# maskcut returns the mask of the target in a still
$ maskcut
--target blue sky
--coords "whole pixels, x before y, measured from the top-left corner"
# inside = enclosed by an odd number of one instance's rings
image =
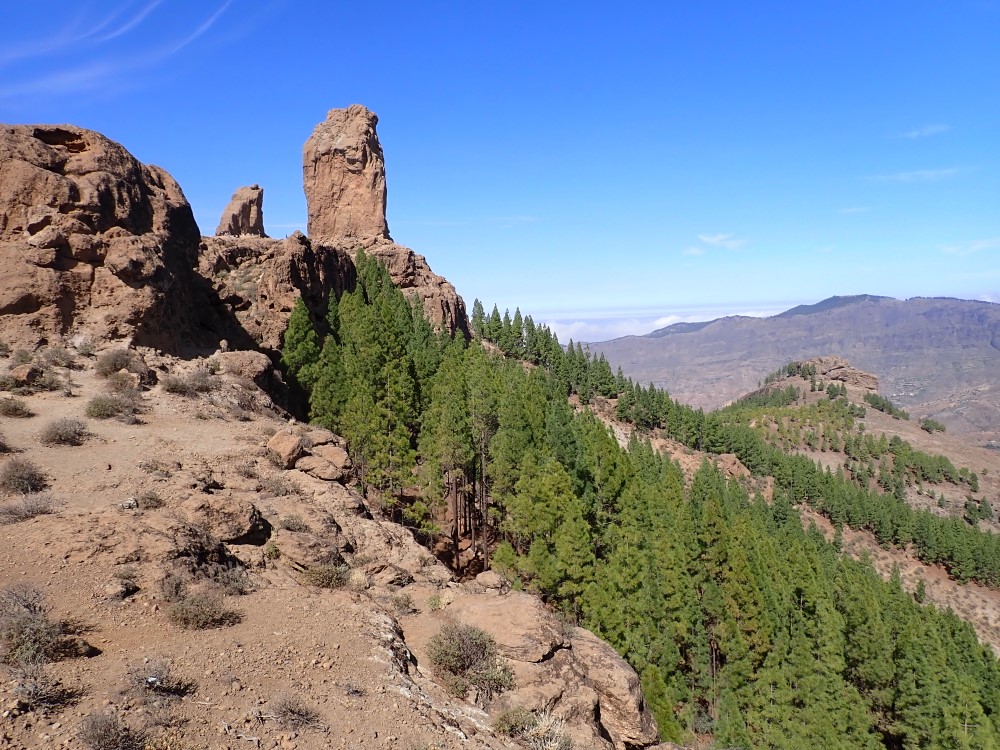
[[[234,188],[256,182],[265,188],[265,225],[273,237],[305,225],[300,147],[328,109],[361,102],[376,112],[387,163],[389,229],[396,240],[417,250],[471,302],[476,296],[553,324],[560,336],[591,340],[647,331],[670,322],[735,313],[765,314],[837,294],[872,293],[898,297],[943,296],[1000,300],[1000,4],[994,0],[843,2],[492,2],[305,2],[301,0],[109,0],[10,4],[0,29],[0,122],[67,122],[99,130],[178,178],[205,233],[211,233]]]

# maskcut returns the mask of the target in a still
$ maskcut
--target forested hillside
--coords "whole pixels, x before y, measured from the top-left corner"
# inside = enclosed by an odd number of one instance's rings
[[[813,440],[852,446],[858,470],[832,472],[792,450],[810,433],[773,414],[799,397],[790,387],[709,415],[677,403],[663,391],[635,384],[571,343],[565,350],[548,329],[519,314],[486,314],[478,300],[473,310],[474,341],[438,336],[392,284],[385,269],[359,251],[357,286],[331,302],[325,320],[311,320],[304,304],[297,307],[284,339],[283,362],[290,377],[309,400],[310,418],[345,435],[363,487],[382,494],[387,507],[430,543],[443,541],[452,565],[462,573],[493,567],[520,586],[539,592],[552,607],[607,639],[636,668],[665,740],[723,748],[1000,748],[1000,669],[994,656],[956,615],[916,603],[895,578],[886,582],[867,562],[847,559],[814,528],[804,529],[796,506],[807,502],[838,525],[872,530],[885,545],[913,545],[924,558],[944,565],[956,578],[1000,585],[1000,544],[965,520],[914,509],[903,500],[907,487],[950,469],[933,458],[852,431],[858,407],[823,389],[823,425]],[[770,502],[705,462],[688,484],[678,466],[637,436],[623,449],[596,415],[570,407],[571,393],[584,405],[596,397],[615,400],[618,418],[637,427],[635,435],[663,435],[708,453],[734,453],[757,476],[775,478]],[[955,480],[972,484],[975,476],[952,467]]]

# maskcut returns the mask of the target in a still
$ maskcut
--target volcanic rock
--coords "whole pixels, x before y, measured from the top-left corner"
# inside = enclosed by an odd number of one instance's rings
[[[215,235],[220,236],[242,236],[246,235],[266,237],[263,224],[263,189],[258,185],[253,185],[237,189],[223,213]]]
[[[361,105],[352,105],[346,109],[330,109],[325,121],[317,125],[304,147],[303,158],[303,174],[308,213],[308,233],[310,237],[340,247],[366,246],[378,239],[389,239],[385,213],[386,203],[386,183],[383,153],[376,132],[377,116]]]
[[[0,326],[7,341],[30,345],[60,334],[83,333],[95,338],[130,338],[136,343],[162,346],[175,341],[187,331],[191,312],[192,268],[196,262],[200,234],[190,207],[177,183],[161,168],[141,164],[120,145],[95,132],[68,125],[0,126],[0,265],[4,270],[4,282],[0,288]]]

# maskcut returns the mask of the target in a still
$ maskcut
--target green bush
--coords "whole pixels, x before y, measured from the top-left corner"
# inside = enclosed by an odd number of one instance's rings
[[[428,645],[428,656],[432,667],[451,693],[464,698],[471,686],[476,688],[482,699],[489,700],[495,695],[512,688],[514,684],[513,672],[498,653],[495,640],[483,630],[474,626],[447,622],[438,634],[432,637]]]

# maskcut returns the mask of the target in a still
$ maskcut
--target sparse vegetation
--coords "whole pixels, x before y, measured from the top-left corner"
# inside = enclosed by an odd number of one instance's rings
[[[134,729],[117,714],[96,713],[88,716],[81,725],[79,739],[88,750],[144,750],[147,739],[146,734],[142,731]]]
[[[81,690],[64,687],[58,679],[53,676],[44,660],[30,659],[19,663],[12,667],[11,675],[14,680],[14,693],[21,702],[27,706],[29,710],[43,712],[75,704],[83,694]]]
[[[52,366],[59,367],[72,368],[76,366],[76,362],[73,354],[67,349],[63,347],[48,347],[41,352],[41,361]]]
[[[239,613],[226,607],[221,593],[207,590],[185,594],[168,608],[167,613],[171,622],[184,629],[207,629],[223,627],[237,623],[240,618]]]
[[[10,345],[3,341],[0,341],[0,357],[5,358],[10,355]]]
[[[481,700],[489,700],[495,695],[514,687],[514,676],[510,667],[498,653],[495,640],[483,630],[474,626],[448,622],[428,643],[428,656],[431,666],[450,692],[459,697],[465,697],[471,687],[476,689]]]
[[[136,420],[136,416],[140,410],[140,405],[137,397],[131,393],[121,392],[119,393],[99,394],[91,399],[87,404],[85,411],[86,416],[97,419],[119,418],[133,424]]]
[[[0,591],[0,661],[9,665],[24,665],[32,662],[45,663],[56,654],[61,640],[62,630],[60,624],[50,620],[44,594],[37,588],[29,584],[16,584]]]
[[[203,393],[210,392],[218,387],[218,380],[206,370],[198,369],[185,376],[170,375],[163,378],[161,385],[164,390],[170,393],[190,397]]]
[[[77,446],[82,445],[88,434],[86,426],[82,421],[70,418],[61,418],[48,423],[39,434],[39,441],[46,445],[58,445]]]
[[[279,696],[271,702],[270,709],[276,721],[281,727],[298,731],[305,729],[314,729],[321,726],[320,715],[316,710],[297,697],[288,694]]]
[[[12,397],[0,398],[0,416],[12,418],[27,418],[33,416],[33,414],[24,401],[18,398]]]
[[[0,454],[9,453],[14,451],[13,447],[8,442],[5,436],[0,432]]]
[[[939,432],[945,432],[947,427],[937,420],[926,418],[920,421],[920,427],[928,433]]]
[[[25,495],[40,492],[47,488],[48,480],[44,472],[30,460],[20,457],[11,457],[0,469],[0,493]]]
[[[140,367],[140,358],[134,353],[126,349],[116,349],[104,353],[98,356],[95,365],[95,372],[99,377],[107,378],[114,373],[124,370],[132,372],[145,368],[144,362]]]
[[[509,709],[505,709],[498,714],[493,723],[494,730],[503,736],[520,740],[533,750],[571,750],[572,742],[565,734],[565,723],[548,711],[535,713],[519,706]]]
[[[392,606],[397,615],[407,615],[416,612],[416,608],[412,596],[408,593],[404,592],[400,592],[393,595],[390,600]]]
[[[293,483],[278,474],[273,476],[264,478],[261,481],[262,491],[275,497],[281,497],[290,495],[296,493],[297,489]]]
[[[38,516],[55,513],[58,503],[47,493],[25,495],[12,501],[0,504],[0,525],[8,525],[29,520]]]
[[[428,608],[431,612],[435,612],[441,610],[443,606],[442,598],[438,594],[434,594],[429,597],[427,602]]]
[[[155,490],[145,490],[136,497],[137,507],[141,510],[151,510],[163,507],[166,504]]]
[[[281,529],[293,532],[298,532],[302,533],[311,531],[310,526],[299,516],[295,514],[283,517],[278,521],[278,525]]]
[[[11,362],[9,366],[13,367],[31,363],[33,360],[33,356],[31,352],[25,349],[15,349],[10,357]]]
[[[129,667],[126,674],[126,681],[124,692],[143,700],[150,698],[170,700],[178,699],[193,692],[195,688],[194,683],[183,679],[175,673],[170,662],[165,659],[151,659]]]
[[[347,565],[324,564],[312,566],[302,573],[302,581],[308,585],[329,589],[342,588],[347,584],[350,577],[350,569]]]

